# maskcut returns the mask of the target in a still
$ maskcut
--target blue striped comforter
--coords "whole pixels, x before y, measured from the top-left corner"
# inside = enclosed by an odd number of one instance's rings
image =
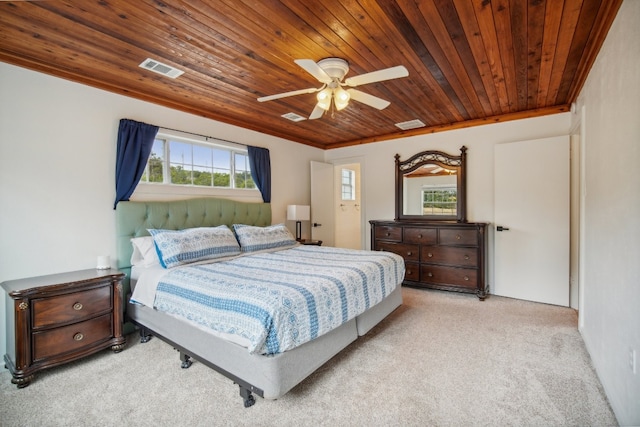
[[[224,334],[236,336],[249,343],[248,349],[251,353],[266,354],[277,354],[294,348],[326,333],[355,317],[381,301],[402,282],[404,275],[404,263],[401,257],[392,253],[355,250],[315,246],[297,246],[290,249],[255,254],[207,264],[178,267],[163,276],[157,287],[154,305],[156,309],[185,318]]]

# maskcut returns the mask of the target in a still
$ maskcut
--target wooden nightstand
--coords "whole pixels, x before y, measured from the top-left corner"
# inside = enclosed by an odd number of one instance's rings
[[[7,321],[7,353],[4,357],[6,367],[13,376],[11,382],[22,388],[28,386],[38,371],[73,361],[109,347],[117,353],[124,348],[126,340],[122,332],[123,313],[122,290],[122,281],[124,274],[114,269],[106,270],[92,269],[3,282],[1,286],[7,293],[6,303]]]
[[[298,243],[305,245],[314,245],[321,246],[323,241],[321,240],[312,240],[302,239],[297,241],[300,242]]]

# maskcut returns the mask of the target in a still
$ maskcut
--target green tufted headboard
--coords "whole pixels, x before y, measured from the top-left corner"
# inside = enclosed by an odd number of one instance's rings
[[[129,280],[131,268],[130,260],[133,250],[130,238],[149,235],[147,229],[151,228],[176,230],[188,228],[216,226],[225,224],[230,227],[234,224],[243,224],[259,226],[266,226],[271,225],[271,205],[267,203],[253,203],[214,198],[198,198],[192,199],[171,201],[119,202],[116,209],[116,235],[117,265],[118,269],[126,274],[123,293],[126,299],[130,292]]]

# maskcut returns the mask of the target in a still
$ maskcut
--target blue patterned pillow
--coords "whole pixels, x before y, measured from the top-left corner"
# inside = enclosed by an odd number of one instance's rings
[[[153,237],[160,262],[164,268],[171,268],[179,265],[240,254],[240,247],[232,231],[225,224],[217,227],[206,227],[177,230],[149,229],[148,231]]]
[[[288,229],[283,224],[279,224],[265,227],[261,227],[238,224],[234,224],[233,228],[240,245],[242,252],[249,252],[268,249],[279,248],[296,245],[297,243],[295,239]]]

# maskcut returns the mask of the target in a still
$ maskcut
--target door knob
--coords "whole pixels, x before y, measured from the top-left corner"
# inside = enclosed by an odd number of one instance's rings
[[[508,231],[509,229],[509,228],[501,226],[497,226],[497,231]]]

